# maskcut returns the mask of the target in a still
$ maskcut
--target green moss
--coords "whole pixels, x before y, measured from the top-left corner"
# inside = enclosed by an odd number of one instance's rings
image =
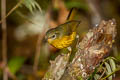
[[[78,76],[77,79],[78,80],[83,80],[82,76]]]
[[[46,78],[50,78],[51,74],[50,72],[47,72],[45,75]]]

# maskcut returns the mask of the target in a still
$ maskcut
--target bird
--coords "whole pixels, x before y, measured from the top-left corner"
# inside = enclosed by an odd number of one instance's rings
[[[77,29],[78,25],[79,27],[80,21],[74,20],[70,20],[72,21],[68,21],[65,23],[60,25],[55,28],[53,28],[47,31],[45,37],[45,38],[48,42],[50,44],[56,48],[58,49],[62,49],[68,47],[72,44],[76,37],[77,33],[76,34]]]
[[[47,31],[45,37],[46,41],[49,41],[47,42],[56,48],[59,49],[61,49],[71,46],[71,45],[74,41],[76,36],[77,36],[77,28],[79,25],[81,21],[77,20],[73,20],[73,19],[77,13],[78,11],[78,9],[76,8],[72,8],[69,13],[65,23],[58,25],[58,26]]]

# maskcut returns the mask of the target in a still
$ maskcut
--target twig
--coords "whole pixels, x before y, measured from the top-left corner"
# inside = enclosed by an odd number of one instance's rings
[[[108,75],[101,79],[102,80],[104,80],[115,73],[115,72],[120,71],[120,68],[117,69]]]
[[[47,29],[44,29],[41,36],[41,34],[38,35],[38,38],[36,46],[36,52],[34,60],[33,69],[34,76],[36,77],[36,75],[38,68],[39,60],[40,54],[40,50],[43,37],[45,33],[45,30]]]
[[[33,73],[36,75],[38,69],[39,59],[40,54],[41,42],[42,39],[40,34],[39,33],[38,38],[36,48],[36,52],[34,62],[33,69]]]
[[[4,16],[0,21],[1,24],[8,16],[20,6],[24,0],[20,0],[11,10],[7,13],[8,14]]]
[[[7,68],[8,77],[12,79],[13,80],[18,80],[16,76],[15,74],[14,76],[14,74],[10,72],[9,68]]]
[[[4,65],[3,72],[3,80],[8,80],[7,67],[7,30],[6,23],[6,19],[3,18],[6,16],[6,0],[1,0],[1,18],[3,19],[2,28],[2,56]]]
[[[98,24],[102,19],[102,15],[100,13],[99,5],[98,7],[96,2],[98,1],[94,0],[86,0],[87,3],[89,8],[91,8],[89,10],[91,15],[91,19],[93,20],[91,20],[93,25]]]
[[[104,68],[103,67],[103,72],[102,73],[98,79],[99,80],[102,78],[105,73],[106,69]]]

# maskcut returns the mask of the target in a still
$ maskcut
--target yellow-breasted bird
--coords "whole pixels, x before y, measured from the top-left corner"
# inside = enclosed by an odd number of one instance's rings
[[[49,30],[46,32],[46,36],[45,37],[48,42],[49,43],[55,47],[59,49],[65,48],[70,46],[73,42],[75,40],[76,36],[77,27],[79,26],[80,22],[81,21],[73,20],[72,19],[72,18],[74,14],[73,13],[75,13],[75,9],[74,12],[72,9],[72,12],[71,11],[68,17],[67,22],[58,26],[55,28],[53,28]]]
[[[76,30],[80,23],[80,21],[73,20],[68,22],[67,22],[56,27],[57,28],[53,28],[49,30],[48,30],[45,37],[50,44],[59,49],[60,49],[70,46],[75,39],[76,35]]]

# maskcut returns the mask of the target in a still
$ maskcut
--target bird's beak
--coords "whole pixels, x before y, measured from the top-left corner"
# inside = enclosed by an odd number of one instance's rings
[[[50,44],[52,41],[51,39],[47,39],[47,40]]]
[[[49,43],[53,42],[51,41],[53,40],[45,36],[44,41]]]

